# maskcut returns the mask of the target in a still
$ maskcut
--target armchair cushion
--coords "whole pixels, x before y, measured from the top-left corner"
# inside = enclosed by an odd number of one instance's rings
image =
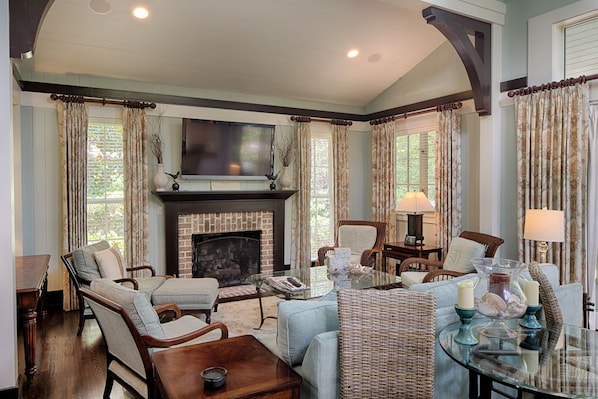
[[[95,252],[94,257],[97,263],[102,278],[113,279],[120,279],[126,277],[126,265],[118,246],[113,246],[107,249]]]
[[[110,248],[110,244],[105,240],[79,248],[73,251],[73,265],[81,278],[91,281],[102,277],[95,259],[93,255],[96,252]]]
[[[362,225],[341,225],[338,230],[338,247],[344,247],[351,248],[352,254],[360,257],[363,251],[373,248],[376,242],[377,236],[377,230],[374,226]]]
[[[133,322],[140,334],[145,334],[164,339],[167,337],[160,324],[158,315],[149,300],[146,294],[123,286],[108,279],[97,279],[92,281],[91,286],[92,291],[110,300],[123,307]]]
[[[283,301],[278,304],[278,323],[277,344],[280,355],[285,362],[293,367],[301,364],[308,348],[313,338],[320,333],[338,330],[338,326],[337,303],[332,301],[292,301]]]
[[[487,246],[478,242],[460,237],[454,237],[451,242],[449,249],[443,264],[443,269],[455,271],[463,273],[469,273],[475,270],[471,263],[471,259],[483,257],[485,256]]]

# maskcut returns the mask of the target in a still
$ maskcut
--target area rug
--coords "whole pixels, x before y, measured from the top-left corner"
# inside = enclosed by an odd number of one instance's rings
[[[276,342],[277,320],[270,318],[265,320],[263,326],[258,330],[256,330],[260,323],[260,314],[259,303],[257,298],[221,303],[218,306],[218,311],[212,314],[212,321],[219,321],[224,323],[228,328],[230,336],[235,336],[247,334],[253,335],[272,351],[275,352]],[[277,305],[282,299],[272,296],[262,297],[264,312],[264,316],[277,316]]]

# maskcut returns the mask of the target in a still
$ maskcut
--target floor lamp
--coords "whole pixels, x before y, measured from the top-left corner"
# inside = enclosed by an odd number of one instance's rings
[[[408,231],[404,241],[405,245],[423,245],[423,216],[422,212],[434,211],[434,208],[423,192],[407,192],[398,205],[396,210],[399,212],[406,212],[408,219]]]
[[[530,209],[526,210],[524,229],[524,239],[538,241],[537,248],[540,263],[546,263],[546,254],[548,250],[548,242],[564,242],[564,211],[554,210],[544,209]]]

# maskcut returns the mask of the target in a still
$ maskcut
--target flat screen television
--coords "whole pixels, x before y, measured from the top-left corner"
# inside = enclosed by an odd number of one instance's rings
[[[271,125],[242,123],[184,118],[182,122],[182,156],[181,174],[183,179],[267,180],[265,175],[272,173],[274,157],[274,135],[275,127]]]

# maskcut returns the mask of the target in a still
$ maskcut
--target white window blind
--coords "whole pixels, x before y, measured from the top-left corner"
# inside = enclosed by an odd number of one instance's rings
[[[590,75],[598,73],[598,17],[594,17],[565,27],[564,41],[565,55],[565,78],[578,77],[581,75]]]

